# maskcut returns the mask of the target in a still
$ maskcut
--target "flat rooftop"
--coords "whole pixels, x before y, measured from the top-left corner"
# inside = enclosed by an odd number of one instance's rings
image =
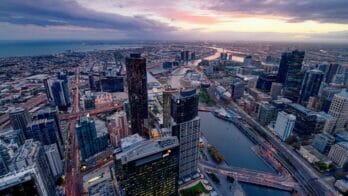
[[[146,157],[150,155],[155,154],[174,147],[177,147],[179,144],[178,140],[176,136],[170,136],[168,137],[164,137],[157,139],[155,139],[145,140],[136,144],[131,146],[131,147],[124,151],[118,154],[116,154],[116,158],[117,160],[121,160],[122,164],[125,164],[132,161]]]

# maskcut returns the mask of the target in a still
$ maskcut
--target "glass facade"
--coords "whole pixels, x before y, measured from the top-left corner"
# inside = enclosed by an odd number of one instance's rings
[[[171,115],[174,120],[176,123],[180,123],[192,120],[193,119],[198,115],[198,97],[196,93],[196,89],[190,89],[186,90],[182,90],[178,93],[177,94],[173,94],[171,104]]]
[[[302,84],[300,97],[299,102],[301,104],[305,106],[307,105],[308,101],[311,96],[317,96],[322,82],[323,81],[324,73],[319,70],[315,69],[316,70],[308,70],[305,74],[305,76]]]
[[[276,82],[277,76],[276,74],[270,73],[262,73],[259,77],[257,81],[256,88],[264,92],[270,92],[272,85],[273,82]]]
[[[150,150],[146,152],[146,156],[143,156],[139,153],[141,157],[133,159],[129,162],[127,157],[116,158],[115,164],[116,170],[116,176],[121,195],[132,195],[151,196],[155,195],[162,196],[162,195],[171,196],[178,195],[178,170],[179,172],[178,164],[179,160],[178,159],[179,150],[177,145],[166,148],[164,147],[159,153],[156,149],[152,154]],[[152,148],[145,145],[139,147],[150,149]]]
[[[130,116],[131,126],[133,134],[138,133],[141,135],[144,135],[145,127],[145,122],[148,118],[148,107],[147,84],[146,63],[146,59],[141,57],[140,54],[131,54],[130,57],[126,58],[127,80],[128,89],[128,93],[130,109]]]

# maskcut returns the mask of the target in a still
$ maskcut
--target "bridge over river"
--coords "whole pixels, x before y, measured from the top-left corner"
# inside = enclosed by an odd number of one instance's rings
[[[274,174],[266,172],[250,170],[244,168],[240,168],[231,166],[220,166],[210,162],[202,160],[200,160],[199,165],[200,169],[204,171],[209,173],[209,172],[226,176],[230,176],[239,181],[242,182],[258,185],[268,187],[274,188],[291,192],[298,189],[297,183],[293,181],[292,177],[286,173]]]

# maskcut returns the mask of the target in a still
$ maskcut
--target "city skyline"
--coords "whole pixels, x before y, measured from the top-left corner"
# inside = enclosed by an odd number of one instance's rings
[[[132,0],[119,2],[109,1],[65,0],[61,1],[45,0],[26,1],[22,0],[5,0],[0,3],[0,34],[1,40],[71,39],[130,40],[128,39],[147,40],[205,40],[228,41],[240,40],[253,41],[278,41],[301,42],[329,42],[346,43],[348,35],[348,17],[346,11],[348,7],[348,3],[343,0],[323,1],[310,0],[298,2],[275,0],[249,1],[214,1],[210,0],[198,1],[158,1],[154,0],[146,1]]]

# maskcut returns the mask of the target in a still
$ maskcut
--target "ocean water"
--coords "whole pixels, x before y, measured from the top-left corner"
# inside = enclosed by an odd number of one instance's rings
[[[68,50],[73,51],[81,52],[97,50],[104,50],[124,48],[134,48],[142,46],[136,43],[129,42],[105,41],[0,41],[0,57],[28,56],[34,56],[45,55],[56,54],[68,51]]]

